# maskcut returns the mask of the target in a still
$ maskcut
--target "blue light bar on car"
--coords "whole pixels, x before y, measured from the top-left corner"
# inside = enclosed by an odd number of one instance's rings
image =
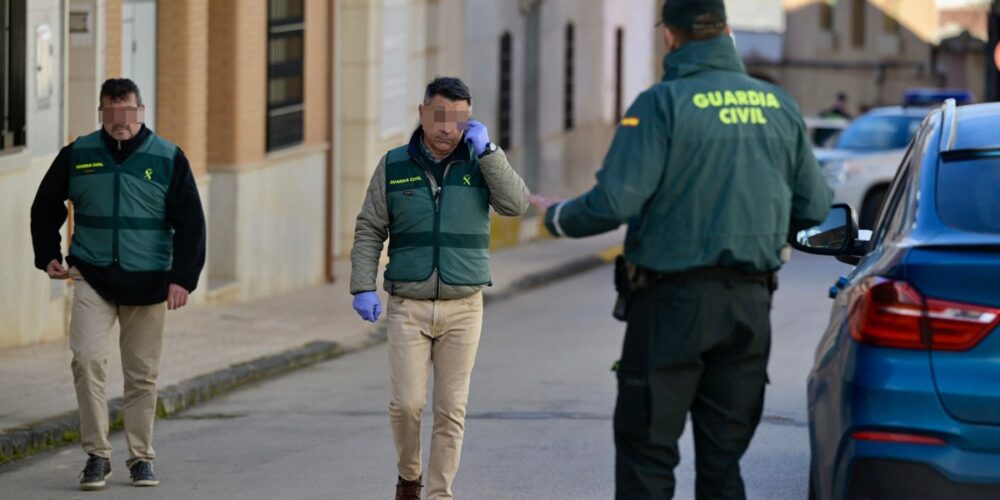
[[[972,92],[966,89],[932,89],[913,89],[907,90],[904,94],[904,105],[909,106],[926,106],[940,104],[949,99],[954,99],[957,105],[969,104],[973,98]]]

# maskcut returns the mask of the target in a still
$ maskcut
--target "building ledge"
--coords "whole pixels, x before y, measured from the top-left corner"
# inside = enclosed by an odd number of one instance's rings
[[[230,173],[244,173],[264,169],[279,163],[289,162],[321,154],[325,154],[330,148],[329,143],[325,143],[318,144],[299,145],[270,152],[263,159],[249,162],[234,164],[208,164],[208,173],[217,173],[221,172]]]
[[[211,303],[234,303],[239,301],[240,295],[240,282],[237,280],[210,280],[206,292],[206,302]]]
[[[5,176],[19,173],[31,167],[36,158],[32,156],[31,151],[25,147],[20,149],[6,153],[0,154],[0,178]]]

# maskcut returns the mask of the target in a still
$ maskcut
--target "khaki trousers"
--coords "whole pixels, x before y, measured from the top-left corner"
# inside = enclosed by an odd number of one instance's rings
[[[70,346],[74,357],[71,364],[80,413],[80,429],[82,446],[86,452],[106,458],[111,457],[111,446],[108,440],[109,425],[107,401],[105,393],[106,371],[111,329],[117,319],[120,326],[120,348],[124,379],[124,423],[129,454],[127,465],[131,466],[137,461],[151,461],[156,457],[152,445],[157,395],[156,389],[166,308],[165,303],[148,306],[119,306],[103,299],[83,278],[74,267],[69,273],[74,280],[74,289],[70,330]]]
[[[392,396],[389,411],[398,457],[398,473],[403,479],[414,480],[421,476],[421,418],[426,402],[428,380],[433,366],[433,407],[434,421],[427,475],[427,500],[453,499],[451,486],[459,467],[470,381],[481,334],[483,313],[483,294],[479,292],[467,298],[452,300],[415,300],[390,295],[387,311],[388,348]]]

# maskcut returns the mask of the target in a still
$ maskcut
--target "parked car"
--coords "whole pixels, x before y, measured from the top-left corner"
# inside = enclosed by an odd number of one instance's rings
[[[846,118],[836,117],[804,117],[804,122],[807,129],[808,136],[813,139],[813,145],[817,147],[822,147],[829,142],[833,142],[831,138],[835,137],[850,124],[850,120]]]
[[[829,292],[834,302],[828,327],[819,343],[808,382],[808,409],[811,450],[810,499],[1000,499],[1000,133],[1000,103],[957,107],[952,100],[927,115],[902,159],[871,232],[859,231],[851,207],[837,204],[825,224],[799,232],[789,243],[803,251],[834,256],[856,266],[849,276],[840,278]]]
[[[828,147],[815,150],[815,154],[822,168],[825,177],[835,193],[835,200],[851,205],[859,214],[860,227],[866,230],[871,228],[897,167],[922,120],[935,104],[939,104],[949,98],[956,99],[959,104],[971,100],[971,93],[959,90],[910,90],[904,96],[904,105],[875,108],[856,119],[846,128],[829,141]]]

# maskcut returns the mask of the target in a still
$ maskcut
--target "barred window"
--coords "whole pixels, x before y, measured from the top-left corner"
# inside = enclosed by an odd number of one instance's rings
[[[572,130],[574,126],[574,54],[575,49],[574,44],[574,27],[572,23],[569,23],[566,28],[565,39],[564,83],[564,130]]]
[[[509,32],[505,32],[501,37],[500,50],[500,75],[499,124],[500,128],[499,143],[500,147],[506,149],[511,146],[512,98],[512,39]]]
[[[26,36],[27,23],[26,16],[26,0],[0,0],[0,75],[0,155],[26,145],[26,59],[27,55]]]
[[[298,144],[303,141],[304,95],[303,66],[304,58],[304,11],[303,0],[269,0],[267,98],[267,151]]]
[[[884,7],[882,14],[883,22],[883,33],[890,35],[899,35],[901,28],[898,18],[900,14],[899,4],[899,0],[890,0]]]
[[[852,45],[857,48],[863,48],[865,45],[867,5],[866,0],[853,0],[852,5]]]
[[[621,122],[623,115],[623,71],[624,31],[621,27],[616,30],[615,43],[615,68],[614,101],[615,125]]]
[[[832,31],[834,24],[834,0],[824,0],[819,3],[819,15],[820,19],[819,24],[821,29],[825,31]]]

